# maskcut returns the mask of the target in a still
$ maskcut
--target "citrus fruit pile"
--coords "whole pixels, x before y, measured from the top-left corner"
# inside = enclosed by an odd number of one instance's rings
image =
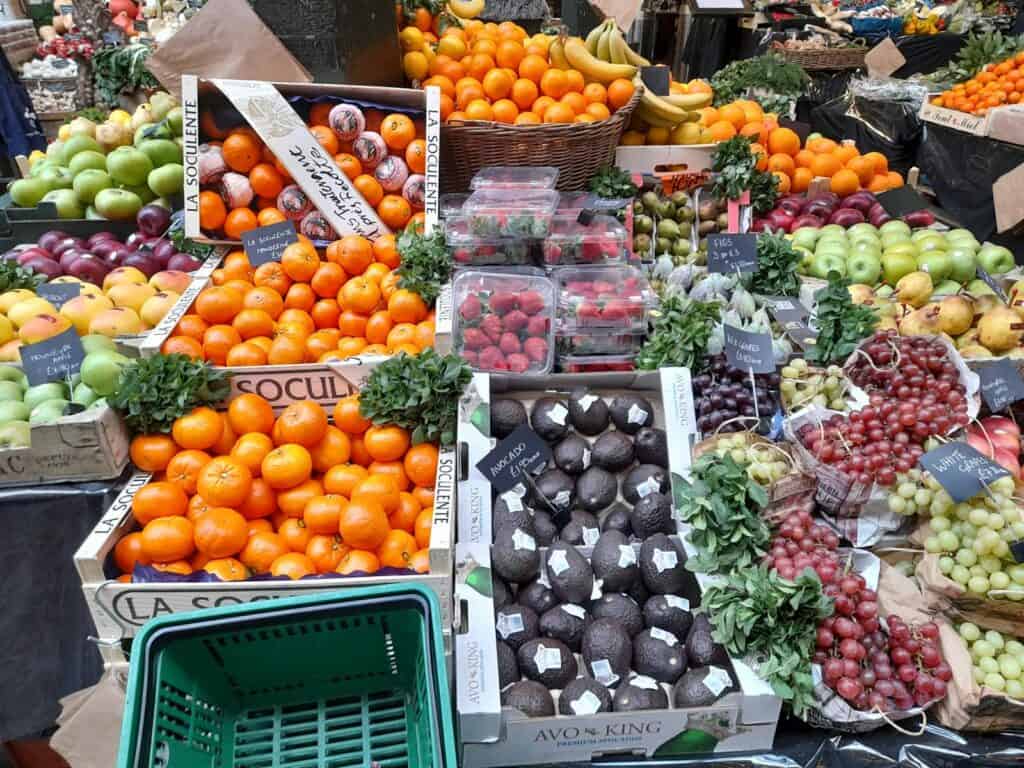
[[[423,119],[337,102],[317,102],[310,107],[306,121],[312,134],[386,226],[397,231],[424,218],[426,147]],[[201,188],[199,203],[200,227],[209,235],[238,240],[244,231],[291,219],[300,233],[317,240],[334,240],[336,233],[282,164],[251,128],[241,127],[225,130],[218,127],[212,116],[202,121],[203,132],[209,140],[200,147],[199,166]]]
[[[435,85],[441,89],[441,115],[446,121],[491,121],[508,124],[581,123],[603,120],[630,101],[635,87],[631,79],[623,77],[606,80],[601,73],[607,64],[591,57],[595,71],[586,73],[569,65],[558,37],[538,33],[530,38],[522,27],[509,21],[498,24],[473,19],[447,27],[438,36],[427,22],[428,13],[416,16],[415,23],[402,29],[399,35],[404,54],[403,62],[407,77],[426,86]]]
[[[990,109],[1008,104],[1019,104],[1024,96],[1024,51],[999,63],[986,65],[977,75],[931,99],[931,105],[969,113],[978,116],[985,116]]]
[[[360,417],[358,395],[352,395],[336,403],[331,424],[326,409],[311,401],[292,402],[276,419],[270,404],[256,394],[242,394],[231,401],[224,413],[203,406],[174,421],[171,434],[136,436],[131,445],[131,459],[139,469],[153,473],[153,479],[133,496],[132,513],[141,529],[120,539],[114,551],[115,562],[127,582],[137,564],[183,575],[204,569],[224,580],[242,580],[255,573],[297,579],[314,573],[371,574],[382,568],[411,569],[422,574],[429,570],[428,554],[433,514],[433,494],[438,452],[432,444],[411,445],[409,432],[394,426],[377,426]]]
[[[433,345],[434,329],[433,313],[418,294],[398,287],[399,256],[394,235],[383,235],[374,242],[357,235],[347,235],[331,243],[322,253],[302,235],[283,251],[280,262],[269,262],[253,268],[244,252],[237,249],[226,256],[223,266],[212,274],[212,284],[203,289],[161,349],[165,354],[180,353],[218,365],[245,366],[314,362],[345,358],[360,354],[415,354]]]

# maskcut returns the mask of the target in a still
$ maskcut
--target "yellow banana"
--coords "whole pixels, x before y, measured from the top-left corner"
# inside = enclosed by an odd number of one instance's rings
[[[645,123],[651,126],[672,129],[682,122],[666,118],[656,113],[650,109],[648,105],[642,99],[637,106],[634,115]]]
[[[629,64],[625,51],[627,46],[620,30],[614,26],[610,33],[609,38],[610,59],[613,63],[620,64]]]
[[[667,96],[658,97],[669,103],[685,110],[694,110],[709,106],[713,99],[713,95],[704,93],[695,93],[693,94],[671,94]]]
[[[581,72],[587,80],[606,84],[621,78],[633,80],[638,70],[634,65],[615,64],[599,60],[589,53],[586,47],[568,39],[564,46],[564,51],[567,59],[571,66]]]
[[[670,103],[665,99],[654,94],[648,89],[644,88],[641,98],[641,104],[645,106],[647,112],[659,115],[663,120],[672,121],[675,125],[687,120],[688,111],[674,104]],[[643,83],[638,74],[634,79],[634,83],[637,88],[643,88]]]
[[[625,48],[625,55],[628,63],[638,67],[646,66],[650,66],[651,62],[647,59],[634,51],[626,43]]]
[[[587,36],[585,43],[586,50],[593,55],[597,55],[597,46],[599,38],[603,34],[605,26],[604,22],[593,29]]]
[[[605,62],[611,62],[610,42],[611,28],[606,21],[604,27],[604,31],[598,40],[596,58]]]
[[[549,46],[548,50],[548,54],[551,65],[556,68],[562,70],[568,70],[572,68],[565,56],[563,44],[560,38],[556,37]]]

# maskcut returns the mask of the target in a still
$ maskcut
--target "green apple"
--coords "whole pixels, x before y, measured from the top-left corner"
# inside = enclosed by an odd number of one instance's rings
[[[93,353],[106,351],[107,352],[116,352],[117,348],[115,343],[110,337],[99,334],[88,334],[80,338],[83,348],[87,356]]]
[[[128,146],[123,146],[116,149],[107,156],[107,170],[111,177],[116,183],[128,185],[139,185],[144,183],[149,173],[154,167],[148,155],[136,148]]]
[[[928,273],[931,278],[934,286],[946,280],[950,275],[952,268],[952,263],[948,256],[944,251],[938,250],[932,250],[920,254],[917,258],[918,269]]]
[[[904,243],[913,244],[909,236],[905,233],[898,231],[892,231],[894,232],[883,233],[880,238],[883,248],[886,249],[894,245]]]
[[[834,253],[844,257],[850,252],[850,246],[845,242],[832,239],[819,240],[815,250],[816,254],[825,252]]]
[[[830,233],[835,233],[842,236],[845,240],[847,237],[847,233],[845,228],[837,224],[828,224],[821,228],[822,235],[826,235]]]
[[[990,288],[986,282],[980,279],[974,279],[965,286],[967,292],[974,296],[988,295],[994,295],[994,291]]]
[[[177,103],[176,99],[168,93],[164,91],[156,91],[150,96],[151,113],[153,120],[158,121],[163,120],[169,113],[172,108],[176,107]]]
[[[181,106],[177,106],[170,109],[166,116],[169,126],[176,137],[181,137],[183,134],[183,112]]]
[[[8,449],[15,448],[25,448],[31,445],[30,431],[31,429],[30,424],[26,421],[12,421],[0,427],[0,448]]]
[[[53,422],[62,417],[69,401],[63,398],[56,398],[41,402],[32,409],[29,418],[29,424],[35,424],[48,423]]]
[[[58,218],[63,219],[81,219],[84,215],[84,209],[75,192],[71,189],[54,189],[44,195],[41,202],[53,202],[57,208]]]
[[[184,178],[184,167],[179,163],[170,163],[154,169],[149,175],[147,181],[149,187],[157,196],[168,197],[176,194],[182,191]]]
[[[147,155],[155,168],[172,163],[182,163],[182,151],[174,141],[167,139],[146,139],[138,144],[138,149]]]
[[[93,389],[84,383],[80,383],[73,389],[72,402],[82,405],[87,407],[97,400],[99,396]]]
[[[88,135],[84,134],[73,135],[64,142],[62,150],[62,157],[61,161],[63,165],[67,166],[74,157],[81,152],[90,151],[96,152],[102,155],[103,151],[101,146],[95,139]]]
[[[90,150],[79,153],[73,157],[68,167],[71,173],[76,176],[80,173],[89,169],[106,170],[106,157],[102,153]]]
[[[63,155],[64,141],[58,139],[47,146],[46,153],[47,160],[53,161],[54,164],[59,165],[63,164]]]
[[[121,369],[130,363],[130,359],[116,352],[100,351],[87,355],[81,366],[82,381],[98,394],[104,397],[113,393],[116,388]]]
[[[99,192],[112,187],[112,182],[109,176],[104,170],[96,169],[87,169],[78,174],[75,178],[73,184],[73,189],[79,200],[91,205]]]
[[[977,254],[978,265],[987,272],[994,275],[1009,272],[1015,265],[1013,253],[1005,247],[986,242],[982,245]]]
[[[924,253],[932,251],[940,251],[945,252],[948,248],[948,244],[943,237],[931,237],[921,239],[916,243],[919,253]]]
[[[49,190],[64,189],[72,189],[73,176],[68,168],[61,166],[57,166],[46,170],[38,177],[47,184]]]
[[[891,285],[895,285],[903,276],[917,270],[917,264],[916,259],[913,253],[903,251],[899,252],[892,252],[886,251],[882,257],[882,264],[884,280]]]
[[[854,242],[850,248],[850,254],[868,253],[872,254],[879,258],[881,257],[881,247],[877,242],[866,239],[862,239]]]
[[[51,188],[43,178],[29,178],[17,179],[10,184],[8,189],[13,203],[18,207],[27,208],[34,208]]]
[[[18,368],[12,365],[0,364],[0,381],[11,381],[20,383],[24,376],[23,372]]]
[[[852,240],[863,234],[878,237],[878,231],[873,225],[867,222],[861,222],[853,225],[846,231],[848,235]]]
[[[814,253],[808,249],[797,245],[794,249],[801,254],[801,260],[798,266],[798,272],[805,275],[809,274],[813,263]]]
[[[87,410],[97,410],[103,408],[108,407],[108,402],[105,397],[101,397],[93,402],[92,404],[87,407]]]
[[[118,185],[118,188],[128,191],[138,196],[144,205],[148,204],[157,198],[146,182],[140,185]]]
[[[965,285],[976,277],[976,263],[974,249],[955,246],[950,249],[947,253],[951,263],[951,269],[949,278]]]
[[[933,290],[933,296],[938,295],[953,295],[959,293],[961,286],[958,282],[950,279],[946,279],[935,286]]]
[[[857,283],[873,286],[879,279],[882,269],[881,261],[877,253],[867,252],[854,252],[850,257],[847,265],[849,278]]]
[[[903,221],[898,219],[894,219],[882,224],[879,228],[880,235],[884,235],[891,232],[902,232],[909,237],[911,233],[911,228]]]
[[[883,254],[907,254],[916,258],[919,251],[917,245],[908,240],[889,245],[883,245]]]
[[[14,400],[10,401],[0,402],[0,424],[5,424],[14,421],[21,421],[28,420],[30,413],[29,407],[19,400]]]
[[[969,230],[963,229],[952,229],[945,233],[945,237],[950,244],[959,247],[971,247],[975,250],[980,249],[980,244],[975,237]]]
[[[30,387],[25,393],[23,399],[24,404],[31,410],[44,401],[56,399],[62,399],[66,397],[67,392],[63,383],[59,382],[50,382]]]
[[[36,178],[40,176],[46,169],[59,167],[59,163],[48,159],[44,159],[38,161],[31,166],[29,177]]]
[[[106,220],[106,218],[99,214],[92,205],[87,205],[85,212],[85,219],[90,220]]]
[[[0,382],[0,403],[8,401],[13,401],[22,402],[23,391],[20,385],[15,381],[4,380]]]
[[[831,272],[837,272],[842,276],[846,276],[846,262],[844,256],[833,252],[828,251],[824,252],[816,252],[815,256],[812,263],[811,274],[821,279],[826,279]]]
[[[144,204],[139,196],[133,192],[122,189],[103,189],[97,194],[93,204],[99,214],[105,218],[112,220],[132,220]]]
[[[794,232],[792,237],[791,242],[794,247],[801,247],[813,249],[820,235],[820,230],[814,227],[801,227]]]

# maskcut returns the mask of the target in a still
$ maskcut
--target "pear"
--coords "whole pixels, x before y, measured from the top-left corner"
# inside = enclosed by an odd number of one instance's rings
[[[896,284],[897,295],[900,301],[909,304],[915,308],[920,308],[927,302],[933,292],[933,283],[930,275],[923,271],[915,271],[903,276]]]
[[[972,302],[963,295],[946,296],[938,305],[939,311],[939,324],[942,331],[952,336],[958,336],[969,330],[973,322],[974,314],[974,308]]]
[[[130,123],[131,129],[133,133],[141,126],[154,122],[151,104],[145,103],[138,106],[132,116]]]
[[[962,357],[966,359],[971,359],[988,358],[992,357],[992,353],[986,348],[980,344],[974,343],[962,347],[959,351]]]
[[[962,349],[974,345],[978,345],[978,332],[977,328],[972,328],[956,338],[954,344],[957,349]]]
[[[941,331],[939,316],[939,309],[937,305],[932,305],[917,309],[902,319],[899,323],[899,330],[901,335],[938,335]]]
[[[875,294],[871,286],[860,283],[855,284],[851,284],[848,288],[851,298],[852,303],[857,305],[862,304],[873,304],[873,299],[875,298]]]
[[[70,122],[69,127],[69,132],[71,136],[78,135],[85,135],[95,139],[97,126],[95,122],[84,117],[77,117]]]
[[[995,354],[1006,352],[1020,344],[1024,323],[1016,312],[1004,306],[997,306],[984,314],[978,322],[979,342]]]

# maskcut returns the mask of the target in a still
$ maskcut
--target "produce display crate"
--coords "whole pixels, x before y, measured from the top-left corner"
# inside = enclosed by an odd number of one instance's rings
[[[657,172],[665,173],[683,171],[696,174],[710,171],[713,153],[718,145],[712,144],[695,145],[620,146],[616,149],[615,162],[619,168],[634,174],[653,174]]]
[[[773,50],[782,56],[787,62],[799,65],[806,70],[833,71],[852,69],[858,69],[864,66],[865,57],[869,49],[863,46],[836,48],[814,48],[796,49],[779,46]]]
[[[58,483],[106,480],[118,477],[128,464],[130,437],[124,422],[116,412],[109,408],[98,408],[61,418],[51,423],[31,425],[31,446],[24,448],[9,448],[0,450],[0,488]]]
[[[422,586],[412,584],[375,587],[164,617],[149,624],[137,639],[129,680],[117,767],[166,766],[193,768],[202,766],[401,765],[456,768],[455,735],[448,701],[449,690],[444,669],[438,599]]]
[[[445,629],[452,628],[452,606],[453,512],[456,461],[454,451],[442,450],[439,456],[435,488],[434,517],[429,550],[430,573],[355,577],[316,577],[293,581],[270,578],[231,582],[174,580],[146,583],[126,583],[117,581],[112,559],[114,549],[120,538],[139,527],[131,512],[132,499],[137,491],[151,479],[150,474],[138,473],[130,478],[118,496],[76,552],[74,559],[99,638],[108,641],[134,637],[146,622],[159,616],[201,609],[241,604],[289,596],[328,592],[384,584],[424,584],[439,597]]]
[[[922,105],[919,115],[922,121],[950,128],[977,136],[984,136],[988,135],[990,115],[976,116],[972,114],[933,105],[926,98]]]

